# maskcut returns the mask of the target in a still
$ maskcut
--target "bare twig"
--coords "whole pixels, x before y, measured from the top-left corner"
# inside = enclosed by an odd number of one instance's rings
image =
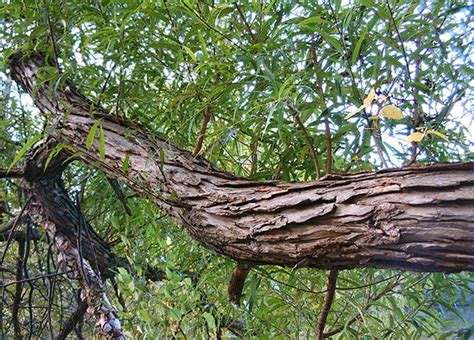
[[[238,11],[240,17],[244,24],[247,31],[251,37],[253,43],[255,44],[257,41],[255,34],[252,31],[250,26],[245,18],[245,17],[240,7],[237,2],[234,2],[234,4]]]
[[[300,118],[298,113],[295,108],[294,109],[291,105],[287,104],[288,107],[295,121],[295,122],[303,134],[304,138],[309,149],[312,160],[316,173],[316,179],[320,179],[321,175],[320,170],[320,166],[317,154],[315,150],[314,144],[305,127]]]
[[[54,51],[55,59],[56,66],[59,68],[59,54],[54,33],[54,30],[50,19],[49,12],[47,15],[47,22],[49,31],[51,38]]]
[[[336,283],[339,272],[338,270],[330,270],[328,277],[327,288],[327,292],[323,308],[320,315],[317,325],[316,332],[316,339],[323,339],[323,334],[327,319],[335,294],[336,287]]]

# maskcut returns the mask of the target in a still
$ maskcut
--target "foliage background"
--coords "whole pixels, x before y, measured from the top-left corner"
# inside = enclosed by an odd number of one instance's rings
[[[3,58],[0,110],[0,167],[8,167],[22,146],[37,133],[47,134],[47,116],[39,113],[7,77],[7,57],[18,48],[44,51],[58,60],[62,73],[45,70],[44,79],[63,87],[70,78],[88,97],[117,115],[127,117],[189,150],[195,145],[205,110],[211,113],[201,154],[222,169],[259,180],[303,181],[317,178],[313,148],[323,176],[327,159],[326,128],[330,131],[334,172],[368,170],[403,165],[415,159],[420,162],[468,161],[474,159],[472,137],[467,129],[472,119],[472,8],[464,1],[238,1],[42,1],[7,1],[2,4],[0,39]],[[226,288],[234,264],[197,244],[150,203],[128,192],[132,216],[127,215],[102,173],[76,164],[67,171],[66,182],[73,197],[77,197],[88,219],[100,234],[113,243],[118,254],[126,255],[135,271],[118,270],[117,278],[126,309],[117,302],[124,325],[132,337],[178,336],[183,337],[232,336],[230,331],[220,327],[227,319],[237,320],[248,337],[312,337],[324,299],[325,271],[264,267],[254,269],[247,281],[241,308],[227,303]],[[473,332],[469,290],[473,277],[468,272],[454,275],[402,273],[396,271],[359,269],[340,273],[336,298],[326,329],[346,328],[337,335],[342,338],[363,336],[401,338],[468,336]],[[62,277],[32,281],[22,289],[24,303],[20,311],[24,334],[48,335],[58,330],[75,305],[74,283]],[[2,267],[2,336],[11,334],[9,305],[15,292],[12,273],[18,260],[16,243],[6,253]],[[55,271],[53,257],[44,242],[35,242],[22,259],[30,264],[27,278]],[[21,209],[26,197],[19,181],[0,181],[0,203],[4,220]],[[147,283],[140,270],[148,264],[167,271],[170,280]],[[345,116],[360,106],[371,89],[388,100],[379,100],[351,118]],[[389,103],[402,110],[404,119],[396,120],[380,116],[381,107]],[[425,134],[418,147],[406,142],[409,135],[418,130]],[[91,320],[85,323],[84,334],[96,334]],[[448,141],[426,130],[442,133]]]

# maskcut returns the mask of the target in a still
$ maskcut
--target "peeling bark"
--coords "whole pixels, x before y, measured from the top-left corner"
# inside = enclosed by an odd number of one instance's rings
[[[106,339],[125,339],[120,322],[114,309],[106,296],[104,286],[104,279],[113,274],[111,270],[117,267],[118,260],[109,247],[93,230],[91,226],[86,222],[78,207],[74,206],[63,186],[61,176],[65,163],[62,157],[54,159],[49,169],[44,172],[44,162],[50,150],[47,143],[34,148],[28,159],[25,171],[25,178],[28,182],[32,199],[29,210],[32,215],[37,216],[42,225],[52,241],[58,254],[58,264],[66,268],[69,277],[78,281],[80,286],[81,300],[87,304],[87,312],[95,318],[102,334]]]
[[[36,53],[27,56],[17,52],[10,60],[11,75],[28,93],[33,94],[36,106],[41,110],[54,116],[52,138],[58,142],[66,143],[81,153],[81,160],[103,170],[108,176],[124,182],[135,191],[153,200],[157,206],[168,213],[195,238],[216,251],[244,263],[337,269],[361,267],[394,268],[405,270],[455,272],[474,269],[474,163],[440,164],[342,176],[329,176],[320,181],[299,183],[257,182],[238,177],[218,170],[201,157],[195,158],[188,152],[162,138],[152,135],[136,124],[110,115],[102,108],[95,106],[91,115],[92,104],[70,85],[62,89],[54,89],[38,81],[37,74],[45,64],[43,56]],[[104,131],[106,155],[101,159],[97,139],[90,151],[85,147],[88,134],[96,119],[100,119]],[[128,162],[128,170],[122,171],[123,163]]]

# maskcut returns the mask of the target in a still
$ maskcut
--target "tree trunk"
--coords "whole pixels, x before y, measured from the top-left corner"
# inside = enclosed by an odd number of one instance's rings
[[[51,89],[48,83],[39,83],[37,73],[45,63],[43,55],[16,53],[10,59],[11,76],[29,93],[33,94],[37,108],[54,116],[52,138],[73,147],[83,161],[101,169],[109,176],[124,182],[135,191],[153,200],[157,206],[168,213],[195,238],[207,246],[238,261],[253,264],[273,264],[287,266],[339,269],[361,267],[394,268],[405,270],[454,272],[474,269],[474,163],[440,164],[342,176],[331,176],[319,181],[299,183],[255,182],[220,171],[200,157],[194,158],[191,154],[163,138],[152,135],[139,126],[111,115],[82,96],[70,84],[63,89]],[[99,118],[105,141],[105,157],[100,157],[99,132],[91,149],[86,149],[86,139],[92,126]]]

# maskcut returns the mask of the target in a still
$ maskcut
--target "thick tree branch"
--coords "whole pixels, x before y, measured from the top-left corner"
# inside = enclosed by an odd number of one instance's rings
[[[161,209],[168,213],[195,238],[207,246],[238,261],[254,264],[274,264],[292,267],[301,262],[308,267],[335,269],[361,267],[396,268],[406,270],[455,272],[474,269],[474,164],[440,164],[342,176],[329,176],[322,181],[301,183],[256,182],[237,177],[216,169],[201,157],[194,158],[192,154],[165,140],[152,135],[139,126],[111,115],[96,105],[93,119],[90,114],[91,103],[69,85],[66,89],[51,90],[47,83],[38,83],[37,72],[46,64],[42,55],[35,53],[28,56],[18,52],[11,57],[10,66],[12,77],[29,93],[36,93],[35,102],[40,110],[56,115],[56,130],[52,138],[74,148],[85,162],[99,167],[108,175],[124,182],[133,190],[152,199]],[[106,155],[101,159],[97,139],[90,150],[85,147],[87,135],[95,120],[100,118],[104,132]],[[127,171],[122,171],[122,165],[126,159],[129,165]]]

